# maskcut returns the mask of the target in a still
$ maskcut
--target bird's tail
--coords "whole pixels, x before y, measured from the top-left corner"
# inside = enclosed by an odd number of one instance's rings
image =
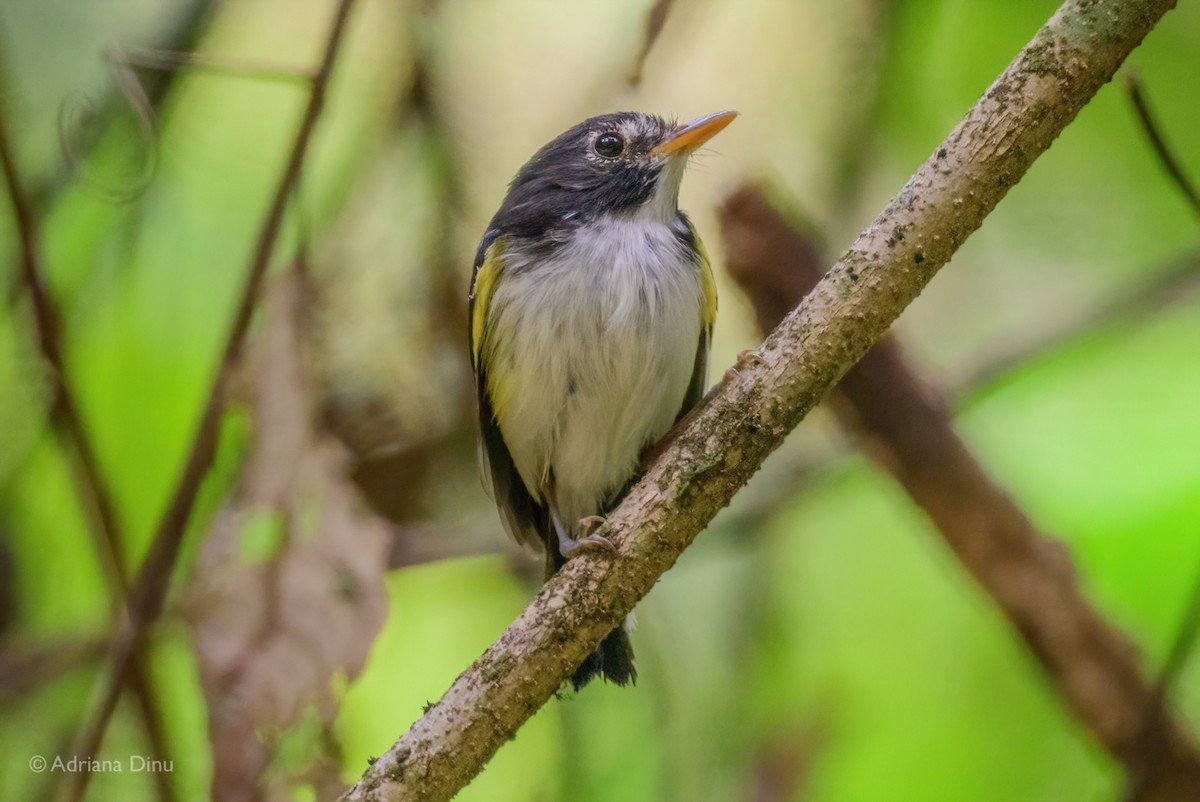
[[[606,680],[620,686],[636,683],[637,673],[633,663],[634,655],[632,646],[626,627],[622,625],[613,630],[583,662],[576,670],[572,677],[572,685],[577,692],[598,675]],[[548,536],[546,544],[546,580],[565,564],[565,560],[558,551],[556,542]]]
[[[572,678],[573,687],[577,691],[583,688],[590,680],[599,675],[608,681],[620,686],[632,683],[636,684],[637,673],[633,663],[633,651],[629,636],[624,626],[619,626],[610,633],[584,661],[575,672]]]

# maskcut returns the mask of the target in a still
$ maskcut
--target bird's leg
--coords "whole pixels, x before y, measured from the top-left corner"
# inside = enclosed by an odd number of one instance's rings
[[[613,543],[607,538],[598,534],[590,534],[576,539],[570,538],[556,512],[552,513],[559,542],[559,549],[564,558],[569,559],[586,550],[600,550],[615,555],[617,550]]]
[[[551,479],[543,491],[549,506],[551,520],[557,536],[559,552],[566,559],[570,559],[585,550],[597,549],[616,554],[616,549],[610,540],[600,535],[592,534],[576,539],[571,537],[563,523],[558,511],[558,506]],[[591,516],[582,520],[586,521],[599,516]],[[603,518],[598,519],[603,522]]]

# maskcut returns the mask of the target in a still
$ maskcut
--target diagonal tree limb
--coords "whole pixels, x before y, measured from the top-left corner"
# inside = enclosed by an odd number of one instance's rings
[[[844,426],[859,434],[861,449],[894,477],[934,523],[945,541],[1008,618],[1079,722],[1143,785],[1180,796],[1184,788],[1200,799],[1200,767],[1183,727],[1168,715],[1146,716],[1147,709],[1159,707],[1159,697],[1140,671],[1134,646],[1106,622],[1079,592],[1069,558],[1059,543],[1039,533],[1010,497],[994,483],[954,430],[948,405],[912,372],[898,343],[889,336],[877,343],[844,377],[831,395],[833,410]],[[729,272],[754,301],[760,322],[769,328],[783,316],[782,307],[800,299],[820,280],[820,270],[805,255],[806,240],[794,230],[757,187],[743,187],[728,198],[721,211]],[[1156,744],[1152,753],[1141,747],[1146,740]]]
[[[686,419],[641,481],[610,516],[602,533],[617,545],[619,557],[584,556],[573,560],[544,586],[516,620],[368,770],[343,800],[447,800],[476,774],[496,750],[558,689],[562,681],[653,585],[797,423],[886,330],[1098,89],[1110,80],[1122,61],[1174,4],[1173,0],[1071,0],[1059,9],[812,292],[763,343],[755,365],[735,373]]]
[[[111,641],[106,670],[97,691],[95,703],[83,721],[76,740],[75,755],[96,755],[118,699],[122,676],[133,659],[138,644],[148,628],[160,615],[188,522],[201,485],[214,456],[232,368],[240,354],[279,233],[288,201],[299,177],[316,124],[323,109],[329,81],[342,42],[354,0],[338,0],[320,63],[313,77],[309,98],[282,173],[264,220],[247,271],[245,283],[218,367],[182,472],[131,589],[127,620],[120,626]],[[80,799],[86,789],[89,772],[79,772],[69,776],[68,799]]]

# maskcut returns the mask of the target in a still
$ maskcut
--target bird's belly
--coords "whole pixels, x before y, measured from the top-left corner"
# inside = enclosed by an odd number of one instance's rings
[[[686,342],[666,327],[610,333],[593,353],[576,353],[574,359],[584,369],[562,407],[550,459],[562,519],[572,523],[582,517],[601,513],[611,497],[620,491],[635,472],[642,449],[665,434],[680,411],[694,365],[699,333],[699,309],[692,315],[698,320]]]
[[[498,423],[519,474],[535,498],[545,498],[546,483],[553,477],[560,515],[569,528],[581,517],[600,513],[635,473],[641,450],[667,432],[681,408],[692,374],[700,338],[702,291],[697,267],[681,260],[677,265],[622,270],[620,265],[607,271],[583,269],[540,271],[538,276],[509,276],[493,303],[499,305],[495,335],[508,342],[496,351],[512,357],[508,368],[498,372],[504,380],[492,389]]]

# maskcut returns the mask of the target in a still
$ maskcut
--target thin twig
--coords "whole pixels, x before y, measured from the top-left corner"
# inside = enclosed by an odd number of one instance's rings
[[[1139,121],[1160,163],[1195,213],[1200,217],[1200,193],[1189,178],[1167,142],[1161,128],[1151,110],[1140,76],[1133,70],[1126,74],[1125,87],[1138,115]]]
[[[76,107],[88,121],[90,130],[73,133],[62,126],[65,117],[74,112],[65,112],[60,108],[60,144],[68,147],[77,159],[95,144],[100,132],[118,111],[122,103],[129,103],[121,85],[117,82],[115,91],[107,91],[103,98],[78,103]],[[198,42],[216,5],[210,0],[188,0],[170,26],[167,36],[173,50],[186,50]],[[63,169],[51,171],[35,182],[24,186],[27,201],[35,216],[47,209],[73,178],[72,164],[69,160]],[[175,72],[162,74],[142,85],[141,90],[151,109],[155,109],[170,90]],[[8,304],[16,305],[24,286],[17,275],[5,289]],[[0,52],[5,52],[3,38],[4,31],[0,28]],[[65,142],[74,136],[70,143]]]
[[[52,190],[65,184],[65,176],[45,183],[30,193],[20,180],[0,108],[0,155],[5,163],[6,183],[17,224],[21,269],[9,298],[14,302],[21,290],[31,298],[39,348],[50,369],[52,392],[51,422],[62,449],[68,456],[73,480],[93,538],[109,592],[114,618],[124,616],[129,579],[122,552],[123,537],[113,498],[101,471],[95,451],[67,381],[61,346],[60,315],[46,288],[38,257],[37,206],[44,205]],[[153,697],[145,657],[138,653],[120,680],[130,689],[138,708],[140,722],[150,755],[157,760],[166,760],[169,756],[161,713]],[[205,27],[211,5],[195,1],[185,11],[173,37],[183,47],[193,41]],[[152,121],[154,103],[165,94],[170,81],[158,81],[147,91],[139,83],[138,92]],[[168,802],[176,798],[168,775],[155,776],[159,799]],[[53,677],[55,672],[39,672],[31,681],[43,682]],[[128,90],[119,80],[123,97],[129,102]]]
[[[67,385],[61,342],[60,317],[47,289],[40,266],[37,224],[23,187],[9,138],[6,113],[0,107],[0,164],[16,224],[20,254],[21,283],[30,302],[38,347],[49,367],[52,387],[52,414],[61,424],[67,439],[76,456],[73,474],[86,510],[95,518],[97,525],[91,528],[103,571],[111,588],[121,588],[122,564],[121,546],[116,536],[117,518],[97,457],[73,394]]]
[[[323,108],[328,84],[354,0],[340,0],[335,12],[320,65],[314,74],[309,98],[286,165],[278,183],[249,264],[243,290],[210,391],[183,470],[166,511],[158,523],[150,549],[139,570],[131,595],[128,623],[114,637],[95,705],[79,730],[75,754],[95,755],[117,702],[121,678],[148,626],[160,615],[191,512],[203,480],[214,455],[230,372],[241,350],[280,229],[288,199],[300,173],[316,123]],[[74,773],[69,799],[79,800],[86,789],[88,772]]]
[[[68,460],[106,582],[114,621],[123,622],[125,601],[129,586],[122,550],[123,540],[112,496],[99,465],[98,458],[73,393],[68,385],[61,343],[60,316],[45,284],[39,262],[37,223],[21,182],[7,131],[7,116],[0,107],[0,162],[18,230],[22,283],[32,307],[37,341],[42,355],[50,369],[52,392],[51,419],[63,450],[74,457]],[[155,759],[163,759],[167,754],[162,724],[153,700],[147,696],[150,691],[144,662],[138,658],[120,680],[129,684],[139,704],[148,747]],[[160,784],[160,797],[167,802],[173,798],[170,787]]]
[[[45,684],[59,679],[69,672],[99,661],[105,653],[106,642],[102,636],[91,636],[83,638],[65,639],[35,644],[21,643],[6,643],[0,653],[0,705],[26,698],[35,693]]]
[[[559,689],[561,683],[668,570],[697,535],[818,401],[883,334],[1090,98],[1110,79],[1125,57],[1174,4],[1172,0],[1096,0],[1062,6],[818,285],[760,347],[755,362],[729,377],[678,426],[669,444],[599,530],[616,546],[619,556],[585,555],[571,561],[544,586],[512,625],[454,681],[450,689],[372,765],[343,799],[350,802],[448,799],[475,776],[500,746]]]
[[[71,171],[82,179],[82,186],[108,203],[119,204],[131,202],[142,195],[153,181],[159,166],[159,137],[153,103],[134,71],[128,64],[110,59],[113,69],[113,82],[137,124],[139,132],[145,144],[145,153],[139,176],[126,187],[116,187],[97,178],[84,169],[81,155],[85,149],[71,137],[85,133],[89,122],[99,116],[94,109],[92,99],[82,92],[73,92],[65,98],[59,109],[58,130],[63,161]]]
[[[1200,630],[1200,569],[1198,569],[1192,584],[1191,594],[1167,658],[1161,669],[1146,710],[1134,753],[1135,760],[1134,769],[1130,775],[1124,799],[1131,802],[1148,799],[1155,788],[1156,775],[1160,768],[1161,756],[1164,751],[1163,736],[1163,723],[1168,717],[1167,701],[1170,691],[1188,659]]]
[[[129,50],[114,45],[105,51],[105,58],[117,65],[147,68],[160,71],[199,70],[262,81],[276,81],[290,83],[308,84],[316,79],[316,73],[310,68],[193,53],[149,48]]]
[[[901,60],[911,55],[903,49],[904,27],[899,21],[901,0],[870,0],[865,10],[868,20],[860,30],[860,41],[855,43],[858,66],[849,72],[853,80],[844,91],[847,99],[840,117],[841,123],[839,135],[832,145],[830,161],[834,181],[830,209],[830,219],[853,219],[854,207],[866,187],[867,169],[878,155],[875,145],[883,127],[882,120],[888,100],[895,95],[897,82],[905,80]]]
[[[165,727],[157,697],[150,673],[146,650],[138,650],[133,656],[129,667],[127,685],[132,692],[137,708],[137,712],[153,750],[151,756],[155,761],[166,761],[168,753],[164,747],[167,741]],[[160,802],[175,802],[178,796],[172,783],[172,771],[152,771],[152,776]]]
[[[636,89],[641,85],[647,60],[659,38],[665,26],[666,21],[675,3],[675,0],[656,0],[654,4],[646,14],[642,41],[631,70],[626,80],[627,88]]]

